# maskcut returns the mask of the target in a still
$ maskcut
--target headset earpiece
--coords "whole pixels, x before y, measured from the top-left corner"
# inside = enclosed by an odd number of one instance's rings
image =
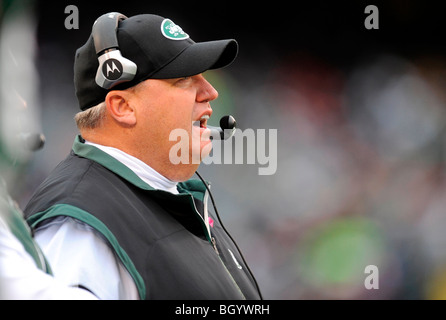
[[[101,87],[105,89],[109,89],[118,84],[124,82],[131,81],[134,77],[136,75],[137,67],[135,63],[128,59],[123,57],[119,49],[119,46],[117,38],[117,29],[120,21],[127,19],[125,15],[116,12],[112,12],[103,15],[98,18],[93,25],[92,32],[96,53],[98,55],[99,65],[96,75],[95,82]]]

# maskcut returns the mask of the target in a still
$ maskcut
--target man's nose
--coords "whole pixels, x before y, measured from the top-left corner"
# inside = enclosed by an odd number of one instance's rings
[[[197,102],[209,102],[218,98],[218,92],[201,74],[198,79],[199,89],[197,93]]]

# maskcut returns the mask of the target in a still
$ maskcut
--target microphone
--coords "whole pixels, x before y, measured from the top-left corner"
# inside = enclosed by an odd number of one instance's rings
[[[223,116],[220,120],[220,127],[208,126],[206,127],[211,130],[211,134],[210,139],[213,140],[224,140],[228,139],[234,135],[236,127],[236,121],[234,117],[230,115],[225,115],[227,116]]]

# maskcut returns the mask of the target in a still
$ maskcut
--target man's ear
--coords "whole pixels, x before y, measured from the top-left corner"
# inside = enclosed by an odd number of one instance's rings
[[[105,99],[106,106],[111,117],[120,125],[128,127],[134,126],[136,123],[136,112],[135,108],[131,105],[130,100],[130,93],[124,91],[114,90],[108,93]]]

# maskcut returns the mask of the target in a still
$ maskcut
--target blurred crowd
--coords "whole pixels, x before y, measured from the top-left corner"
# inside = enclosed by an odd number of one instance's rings
[[[251,167],[234,165],[223,168],[205,168],[216,183],[214,191],[220,186],[224,189],[217,197],[224,203],[238,200],[224,211],[231,226],[242,242],[268,298],[279,299],[426,299],[445,298],[445,253],[446,235],[442,232],[446,217],[444,213],[445,169],[444,159],[446,112],[445,88],[446,72],[446,57],[426,56],[411,60],[389,53],[363,57],[354,65],[343,69],[312,56],[297,54],[275,66],[260,81],[255,68],[251,69],[252,83],[249,87],[237,81],[237,72],[223,76],[231,86],[231,98],[240,106],[236,111],[241,123],[249,127],[278,128],[278,170],[274,176],[256,176]],[[366,290],[364,283],[367,275],[364,270],[370,264],[379,269],[379,289]]]
[[[270,176],[258,176],[258,164],[218,164],[202,165],[198,171],[212,183],[212,190],[225,225],[238,241],[267,299],[446,299],[446,233],[442,230],[446,223],[446,162],[446,55],[431,53],[409,56],[385,50],[374,53],[360,52],[355,60],[347,64],[339,64],[307,51],[297,49],[279,56],[267,51],[252,57],[241,54],[238,61],[230,68],[205,74],[219,92],[219,99],[213,104],[215,125],[222,114],[234,114],[239,128],[278,129],[277,172]],[[20,205],[24,205],[36,187],[67,153],[77,132],[73,120],[77,108],[72,85],[72,53],[59,50],[55,41],[39,42],[39,53],[36,60],[39,94],[32,102],[38,111],[38,120],[47,141],[44,149],[35,153],[29,163],[17,173],[11,192]],[[373,264],[379,271],[379,289],[366,289],[364,282],[368,275],[364,269]]]

